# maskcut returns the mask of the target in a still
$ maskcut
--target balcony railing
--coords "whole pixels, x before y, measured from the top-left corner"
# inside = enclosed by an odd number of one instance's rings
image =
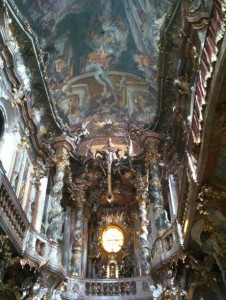
[[[26,231],[29,226],[29,223],[25,214],[20,204],[17,199],[17,197],[7,177],[4,169],[0,161],[0,214],[1,218],[0,219],[0,223],[7,235],[9,235],[14,242],[16,247],[20,250],[22,249],[23,240]]]
[[[155,269],[161,266],[170,261],[173,256],[180,252],[183,248],[183,236],[180,224],[179,224],[176,219],[175,221],[170,228],[166,230],[162,236],[156,239],[152,248],[151,255],[151,261],[152,269]]]
[[[35,230],[29,222],[6,175],[4,168],[0,161],[0,224],[4,231],[10,238],[14,245],[17,249],[19,253],[22,253],[25,258],[21,263],[28,263],[37,268],[41,266],[45,265],[56,272],[60,273],[62,275],[64,272],[62,264],[62,252],[59,246],[55,243],[50,241]]]
[[[147,276],[141,276],[139,277],[128,278],[122,279],[92,279],[68,278],[67,292],[63,294],[64,299],[76,299],[85,300],[90,299],[95,300],[108,299],[117,300],[121,299],[130,300],[136,299],[143,300],[150,299],[151,294],[149,286],[153,285],[153,281],[151,277]]]

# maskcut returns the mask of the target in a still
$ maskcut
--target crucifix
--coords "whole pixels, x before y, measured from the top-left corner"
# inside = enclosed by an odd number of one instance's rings
[[[114,160],[119,159],[119,153],[120,149],[116,149],[114,145],[111,141],[111,138],[109,138],[108,142],[101,150],[97,150],[96,154],[98,153],[103,157],[106,159],[107,167],[107,181],[108,187],[107,196],[107,200],[110,204],[114,199],[114,197],[112,191],[112,164]]]

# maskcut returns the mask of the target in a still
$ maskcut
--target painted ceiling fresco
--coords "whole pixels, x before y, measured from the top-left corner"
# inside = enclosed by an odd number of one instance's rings
[[[60,117],[63,121],[73,131],[84,123],[91,127],[95,121],[109,123],[116,121],[130,123],[140,127],[155,122],[158,109],[158,66],[160,30],[167,13],[177,0],[40,0],[15,0],[16,4],[29,21],[32,28],[36,33],[44,53],[44,59],[56,108]]]

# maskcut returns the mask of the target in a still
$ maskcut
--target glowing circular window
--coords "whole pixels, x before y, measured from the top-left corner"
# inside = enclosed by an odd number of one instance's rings
[[[124,236],[122,231],[119,227],[115,226],[109,226],[103,231],[102,238],[102,244],[104,249],[108,252],[118,252],[122,248],[124,241]]]

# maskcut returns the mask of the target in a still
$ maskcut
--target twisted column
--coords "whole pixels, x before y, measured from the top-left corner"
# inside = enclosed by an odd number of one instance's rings
[[[69,160],[68,156],[69,152],[73,147],[70,141],[65,137],[60,137],[53,142],[52,145],[56,150],[56,161],[55,165],[56,167],[56,171],[54,179],[54,184],[51,193],[51,207],[50,211],[48,215],[48,219],[49,225],[46,232],[47,238],[53,241],[57,241],[62,240],[62,228],[64,220],[64,216],[63,209],[61,205],[62,193],[64,183],[65,167],[69,164]]]
[[[82,268],[83,254],[82,248],[83,242],[83,234],[84,218],[83,220],[84,215],[85,191],[85,187],[84,185],[80,185],[75,196],[76,205],[75,226],[74,236],[74,240],[72,245],[71,268],[72,275],[78,277],[82,276],[83,271]]]
[[[149,250],[148,235],[148,231],[147,227],[149,223],[147,219],[147,204],[148,200],[147,189],[147,184],[145,183],[141,180],[137,185],[137,191],[136,200],[138,201],[139,205],[139,211],[140,231],[139,229],[140,235],[139,234],[140,240],[140,250],[139,248],[140,255],[140,259],[141,275],[148,275],[150,272],[150,257]]]
[[[161,173],[161,168],[159,164],[160,162],[160,156],[158,153],[154,152],[152,153],[148,153],[146,159],[147,164],[149,171],[149,193],[154,203],[154,207],[155,223],[158,233],[159,237],[169,226],[169,222],[166,210],[164,208],[164,200],[162,194]]]

